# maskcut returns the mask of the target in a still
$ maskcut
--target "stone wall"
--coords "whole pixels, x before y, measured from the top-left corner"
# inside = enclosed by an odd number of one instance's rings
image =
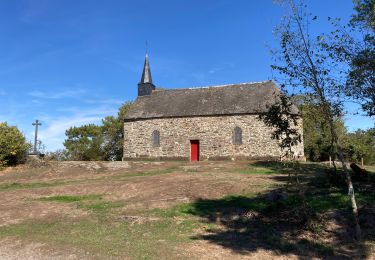
[[[276,140],[271,139],[272,130],[256,117],[258,115],[240,115],[236,116],[189,117],[181,118],[150,119],[128,122],[124,122],[124,160],[135,158],[161,158],[190,159],[190,140],[199,140],[200,152],[200,159],[241,158],[268,158],[279,159],[281,152]],[[242,144],[238,145],[233,145],[233,132],[236,125],[242,129]],[[160,146],[153,145],[152,134],[154,130],[160,131]],[[304,158],[303,147],[303,142],[295,149],[301,158]],[[302,132],[302,119],[298,126]]]

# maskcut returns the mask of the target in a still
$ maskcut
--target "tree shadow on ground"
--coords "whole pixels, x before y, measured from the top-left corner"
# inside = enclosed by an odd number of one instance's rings
[[[185,213],[201,217],[203,222],[214,223],[213,227],[203,234],[194,237],[194,239],[203,239],[230,249],[238,253],[243,254],[256,251],[260,249],[270,250],[277,254],[293,254],[303,258],[316,257],[334,259],[368,258],[371,253],[370,248],[364,243],[357,244],[353,236],[352,219],[350,205],[344,189],[330,187],[325,181],[324,174],[319,173],[325,168],[323,166],[311,164],[302,166],[296,170],[302,171],[304,193],[303,197],[297,192],[301,190],[289,190],[285,188],[278,188],[256,196],[232,196],[219,199],[200,199],[194,202],[190,208],[185,211]],[[288,171],[297,169],[274,163],[257,163],[263,167],[268,167],[287,176],[267,176],[279,180],[289,182]],[[364,241],[374,241],[375,237],[371,233],[375,228],[372,224],[364,229]],[[366,217],[373,219],[375,215],[375,209],[371,214]]]

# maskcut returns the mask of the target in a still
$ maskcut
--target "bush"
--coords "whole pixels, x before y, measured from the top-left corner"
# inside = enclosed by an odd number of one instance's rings
[[[0,167],[5,166],[18,164],[24,162],[26,158],[27,152],[30,146],[26,141],[26,139],[22,133],[18,129],[16,126],[8,126],[6,122],[0,123]]]
[[[65,161],[69,160],[69,156],[67,150],[62,149],[58,149],[58,150],[52,152],[48,152],[46,153],[44,158],[48,161]]]

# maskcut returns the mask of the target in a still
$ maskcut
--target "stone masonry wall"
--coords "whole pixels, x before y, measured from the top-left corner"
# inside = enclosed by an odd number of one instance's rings
[[[241,157],[252,158],[279,158],[281,153],[276,140],[271,139],[272,130],[261,121],[257,119],[257,115],[240,115],[236,116],[223,116],[201,117],[151,119],[129,122],[124,122],[124,152],[123,156],[124,160],[135,158],[173,158],[190,159],[190,140],[199,140],[200,152],[200,159],[237,158]],[[233,132],[236,125],[242,129],[242,145],[233,145]],[[154,147],[152,140],[152,132],[157,129],[160,133],[160,146]],[[303,143],[294,149],[299,156],[304,157],[303,147]],[[297,127],[302,131],[302,119]]]

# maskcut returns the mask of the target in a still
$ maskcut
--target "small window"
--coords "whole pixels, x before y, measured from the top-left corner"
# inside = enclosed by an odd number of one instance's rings
[[[242,129],[239,127],[235,127],[233,133],[233,144],[236,145],[241,145],[242,143]]]
[[[152,134],[152,142],[153,146],[157,147],[160,146],[160,132],[158,130],[154,130]]]

